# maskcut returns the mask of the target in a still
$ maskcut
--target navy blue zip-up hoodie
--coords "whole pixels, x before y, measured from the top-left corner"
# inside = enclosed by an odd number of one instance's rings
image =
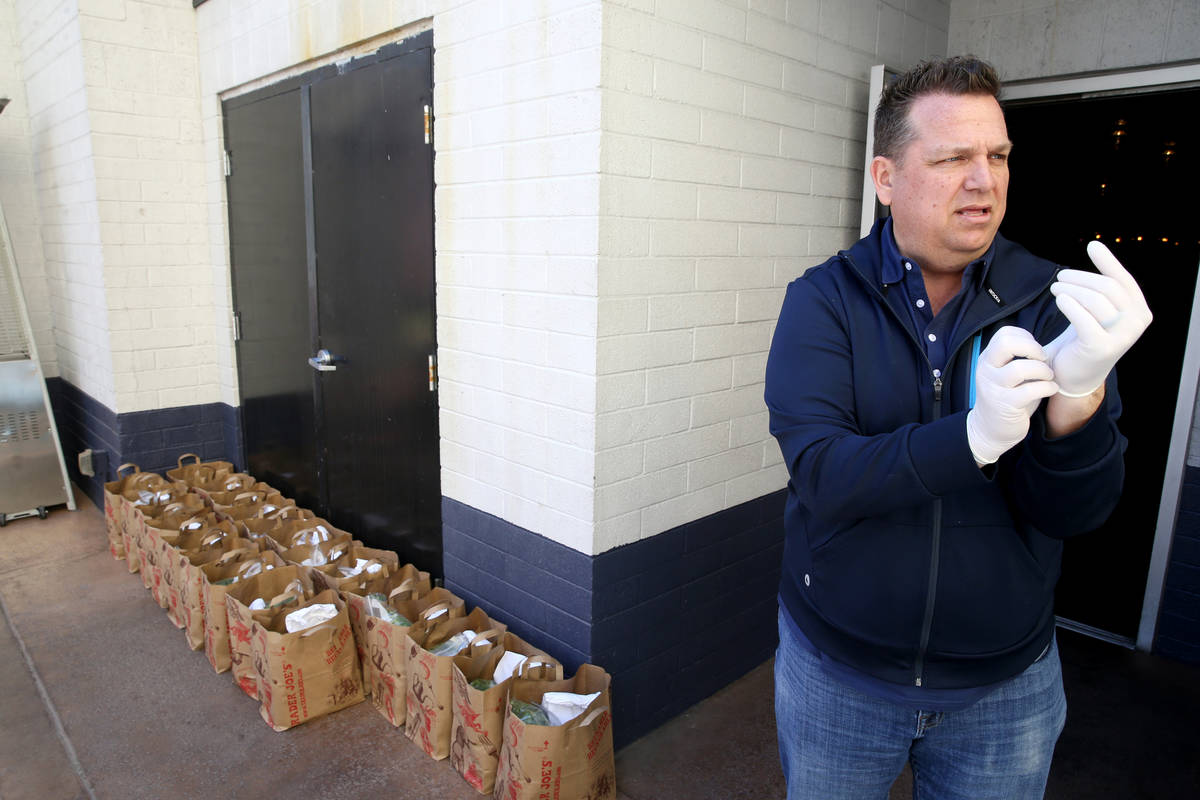
[[[889,293],[881,278],[881,222],[866,238],[789,284],[768,358],[765,396],[773,432],[790,474],[785,519],[786,540],[780,594],[786,609],[818,650],[861,671],[890,682],[934,688],[961,688],[987,685],[1020,673],[1042,653],[1053,632],[1053,593],[1060,571],[1062,538],[1097,528],[1115,507],[1123,481],[1125,440],[1115,426],[1121,408],[1114,375],[1109,376],[1104,404],[1080,430],[1056,440],[1045,438],[1044,405],[1034,414],[1029,435],[991,467],[979,469],[968,446],[965,421],[969,403],[971,339],[979,332],[984,348],[997,328],[1010,324],[1026,329],[1045,345],[1067,327],[1048,290],[1059,267],[998,236],[987,283],[963,314],[942,376],[935,379],[923,346],[908,324],[901,291]]]

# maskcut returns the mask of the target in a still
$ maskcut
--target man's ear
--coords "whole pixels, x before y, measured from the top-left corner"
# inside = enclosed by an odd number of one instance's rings
[[[885,206],[890,206],[892,194],[892,180],[894,172],[894,163],[890,158],[883,156],[876,156],[871,160],[870,171],[876,194],[880,203]]]

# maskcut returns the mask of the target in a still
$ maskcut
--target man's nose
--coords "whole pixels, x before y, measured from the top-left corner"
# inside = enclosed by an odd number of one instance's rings
[[[990,191],[996,186],[996,176],[993,171],[993,164],[987,155],[971,159],[970,166],[964,187],[971,190]]]

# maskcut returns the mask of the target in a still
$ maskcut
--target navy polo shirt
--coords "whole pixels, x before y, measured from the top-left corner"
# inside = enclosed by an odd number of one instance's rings
[[[937,316],[933,315],[928,294],[919,265],[915,260],[902,256],[894,239],[892,221],[889,217],[885,222],[882,238],[883,245],[882,280],[889,290],[903,292],[910,315],[911,327],[923,344],[936,376],[944,369],[949,355],[948,347],[951,342],[964,313],[984,286],[995,251],[994,241],[982,257],[969,263],[962,273],[960,290],[943,308]]]
[[[901,291],[909,312],[911,329],[923,344],[936,377],[940,377],[950,354],[948,349],[965,310],[983,287],[995,250],[994,243],[982,257],[968,264],[963,273],[960,291],[934,317],[919,264],[915,260],[902,256],[895,241],[890,217],[884,224],[882,278],[889,291]],[[817,650],[796,624],[781,601],[780,605],[786,624],[804,647],[820,658],[822,667],[829,676],[863,693],[916,711],[951,712],[967,708],[1003,683],[963,689],[934,689],[888,682],[862,672],[835,660]]]

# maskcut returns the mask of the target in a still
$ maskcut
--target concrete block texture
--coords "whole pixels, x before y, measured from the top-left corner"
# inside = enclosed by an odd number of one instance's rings
[[[1200,56],[1200,41],[1195,34],[1200,26],[1200,12],[1192,0],[1136,0],[1130,3],[1116,0],[1046,0],[1034,3],[1023,0],[995,0],[984,3],[955,2],[949,29],[949,47],[952,52],[973,52],[992,60],[1004,78],[1011,80],[1114,69],[1133,68],[1191,60]]]
[[[603,48],[608,52],[637,55],[602,61],[603,136],[618,135],[612,159],[601,158],[601,214],[622,219],[599,243],[598,371],[596,552],[665,530],[749,499],[747,493],[776,491],[786,482],[765,423],[761,392],[766,355],[786,280],[854,240],[858,220],[845,218],[860,194],[869,66],[883,59],[920,58],[944,51],[951,10],[947,2],[896,3],[873,0],[757,0],[747,4],[707,0],[703,3],[605,4]],[[674,483],[663,477],[676,467],[687,467],[686,480]],[[648,230],[648,253],[639,237]]]

